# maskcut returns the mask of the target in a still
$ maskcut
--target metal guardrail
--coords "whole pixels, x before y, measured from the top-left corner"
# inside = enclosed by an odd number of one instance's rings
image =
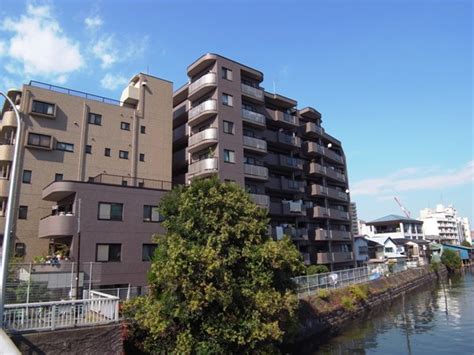
[[[4,319],[3,320],[4,328],[10,331],[52,330],[80,326],[85,326],[98,325],[118,322],[119,318],[119,299],[118,297],[95,291],[86,291],[87,299],[33,303],[11,304],[5,305]]]

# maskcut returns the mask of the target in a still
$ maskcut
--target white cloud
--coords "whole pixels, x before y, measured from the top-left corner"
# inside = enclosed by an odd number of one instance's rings
[[[23,76],[39,76],[58,81],[63,82],[67,79],[67,75],[80,69],[84,64],[84,60],[80,52],[80,47],[78,43],[67,36],[53,15],[50,7],[46,5],[42,6],[37,6],[30,4],[27,7],[26,14],[22,15],[19,19],[7,18],[1,23],[0,28],[4,31],[14,33],[7,43],[6,54],[10,60],[8,67],[17,69],[20,68]]]
[[[6,43],[4,41],[0,41],[0,57],[4,56],[7,49]]]
[[[117,75],[109,73],[107,73],[101,80],[100,82],[102,87],[109,90],[115,90],[120,87],[125,86],[128,82],[127,78],[121,75]]]
[[[447,188],[474,182],[474,160],[469,162],[462,167],[456,170],[441,171],[437,169],[430,168],[426,169],[418,168],[408,168],[397,171],[384,177],[363,180],[353,184],[351,191],[351,196],[370,195],[391,195],[403,191],[417,190],[438,189]]]
[[[106,68],[117,62],[119,60],[118,45],[115,40],[113,36],[104,37],[100,39],[94,44],[92,48],[92,52],[96,58],[100,60],[102,68]]]
[[[84,21],[84,23],[87,29],[94,30],[99,28],[103,25],[103,21],[101,17],[98,15],[91,15],[93,16],[86,17]]]

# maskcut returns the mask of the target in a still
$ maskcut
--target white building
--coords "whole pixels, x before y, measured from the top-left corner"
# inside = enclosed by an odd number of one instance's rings
[[[456,210],[452,205],[446,207],[442,204],[438,204],[435,209],[426,208],[420,211],[420,218],[423,222],[423,230],[426,237],[431,240],[457,245],[469,236],[469,234],[465,235],[465,228],[469,229],[469,223],[466,217],[467,226],[464,227],[463,219],[458,217]]]
[[[393,239],[398,239],[423,240],[424,236],[422,227],[423,223],[422,221],[397,215],[389,215],[367,223],[361,231],[371,237],[389,237]]]
[[[465,240],[472,244],[471,232],[469,220],[467,217],[459,217],[460,226],[463,232],[463,239],[461,240]]]

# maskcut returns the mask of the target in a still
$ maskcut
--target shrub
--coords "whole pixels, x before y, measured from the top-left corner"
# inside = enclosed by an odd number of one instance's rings
[[[349,288],[350,293],[354,296],[356,300],[366,300],[368,296],[368,287],[365,285],[350,285]]]
[[[465,240],[461,242],[461,246],[463,246],[471,248],[472,247],[471,243],[466,240]]]
[[[341,304],[343,308],[349,311],[352,311],[355,307],[354,300],[352,297],[348,296],[343,296],[341,299]]]
[[[306,270],[307,275],[319,274],[320,273],[325,273],[329,272],[329,269],[324,265],[309,265]]]
[[[317,295],[320,299],[327,300],[329,299],[330,293],[327,289],[319,289]]]
[[[444,249],[443,253],[441,257],[441,261],[447,268],[449,272],[453,272],[462,267],[462,261],[459,255],[455,251],[448,249]]]

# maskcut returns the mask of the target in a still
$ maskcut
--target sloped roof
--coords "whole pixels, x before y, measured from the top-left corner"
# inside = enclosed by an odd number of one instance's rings
[[[391,214],[372,221],[370,222],[365,223],[368,224],[377,224],[387,222],[405,222],[418,223],[420,224],[424,222],[418,220],[398,215]]]

